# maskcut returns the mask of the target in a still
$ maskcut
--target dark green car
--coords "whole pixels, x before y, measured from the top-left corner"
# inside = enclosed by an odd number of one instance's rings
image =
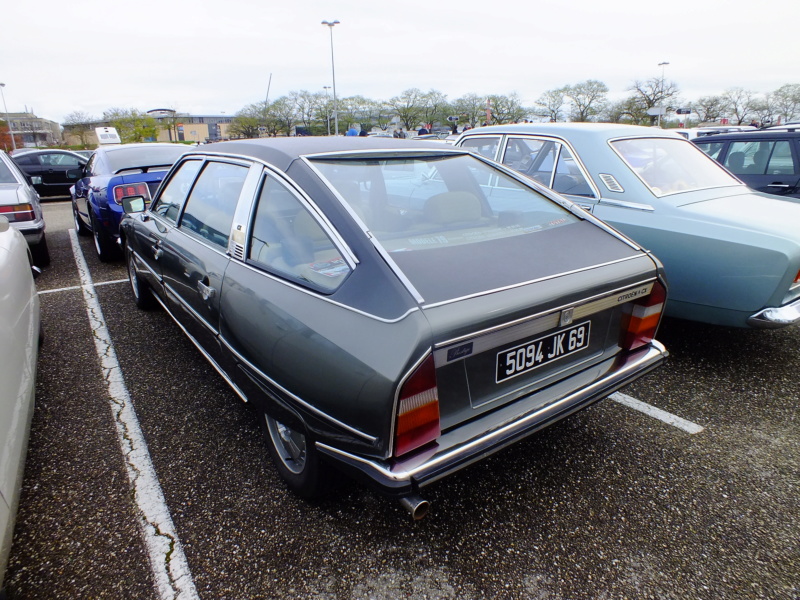
[[[161,303],[236,392],[259,411],[276,467],[293,491],[307,498],[319,493],[332,465],[400,500],[417,519],[428,510],[419,489],[610,394],[663,362],[667,351],[654,339],[667,293],[662,271],[655,257],[556,194],[534,189],[522,176],[468,152],[432,142],[385,139],[307,137],[221,142],[186,154],[174,166],[146,211],[142,197],[126,197],[121,232],[135,302],[142,308]]]

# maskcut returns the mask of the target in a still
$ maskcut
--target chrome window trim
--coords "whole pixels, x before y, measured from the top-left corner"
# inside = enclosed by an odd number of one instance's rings
[[[299,404],[308,411],[365,440],[374,444],[378,438],[370,435],[346,424],[318,409],[287,389],[282,386],[273,379],[267,375],[239,353],[221,336],[220,340],[233,355],[255,373],[259,375],[284,394]]]
[[[205,152],[201,153],[191,153],[184,155],[181,159],[187,159],[191,157],[207,157],[231,159],[235,161],[242,161],[250,165],[258,164],[289,187],[297,195],[301,201],[331,237],[338,249],[343,253],[343,257],[348,263],[351,269],[355,268],[359,261],[346,242],[332,225],[325,215],[307,193],[290,178],[278,167],[262,159],[253,156],[219,152]],[[260,184],[255,191],[251,201],[251,208],[255,208],[256,200],[255,194],[260,188]],[[250,233],[249,228],[246,235],[248,239]],[[239,200],[240,204],[242,200],[241,194]],[[248,222],[248,229],[251,223]]]
[[[466,300],[484,296],[554,279],[587,271],[632,260],[637,260],[643,258],[646,254],[637,254],[631,256],[580,268],[522,282],[485,291],[479,292],[448,300],[421,306],[423,310],[431,309]]]
[[[648,212],[652,212],[656,209],[651,205],[642,203],[630,202],[602,197],[598,200],[600,204],[608,206],[613,206]]]

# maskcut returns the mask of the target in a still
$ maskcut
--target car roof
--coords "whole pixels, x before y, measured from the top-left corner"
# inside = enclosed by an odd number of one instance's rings
[[[16,153],[11,155],[15,158],[22,156],[36,154],[47,154],[58,153],[72,155],[80,158],[84,161],[87,157],[70,150],[58,148],[52,148],[50,149],[32,149]]]
[[[764,130],[757,130],[755,131],[741,132],[723,133],[706,136],[692,140],[694,143],[714,143],[715,141],[738,140],[764,140],[794,138],[800,138],[800,131],[786,131]]]
[[[376,136],[336,136],[326,137],[301,136],[285,138],[262,138],[213,143],[190,151],[184,156],[190,156],[194,154],[205,155],[216,153],[252,157],[286,170],[293,161],[302,156],[329,153],[347,153],[373,150],[381,152],[423,150],[427,152],[447,152],[464,153],[463,150],[455,149],[437,142],[388,138]]]
[[[584,123],[570,122],[568,123],[536,123],[503,125],[480,127],[470,130],[462,135],[466,136],[484,134],[528,134],[551,135],[564,138],[568,138],[572,141],[583,140],[611,139],[621,137],[659,137],[685,139],[677,133],[654,127],[649,127],[608,123]]]

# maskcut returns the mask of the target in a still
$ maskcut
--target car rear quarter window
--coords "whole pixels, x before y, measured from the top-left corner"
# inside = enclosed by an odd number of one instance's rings
[[[209,161],[203,169],[190,193],[179,224],[180,229],[198,236],[211,243],[222,248],[227,248],[233,218],[244,182],[249,169],[244,166],[222,162]]]
[[[500,139],[499,137],[482,136],[467,137],[461,144],[461,147],[465,149],[490,159],[494,160],[496,156],[499,145]]]
[[[351,269],[326,231],[297,195],[276,178],[267,175],[263,183],[254,215],[247,255],[248,261],[299,284],[327,293],[336,290],[344,281]]]

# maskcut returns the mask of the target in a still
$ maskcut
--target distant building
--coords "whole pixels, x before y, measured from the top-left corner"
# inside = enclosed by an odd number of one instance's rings
[[[159,128],[156,138],[145,141],[174,142],[188,142],[203,143],[221,141],[230,138],[228,130],[233,117],[224,115],[188,115],[177,113],[170,109],[155,109],[146,112],[159,123]],[[74,124],[65,126],[64,131],[64,140],[67,145],[84,145],[88,147],[95,147],[99,144],[94,131],[96,127],[112,126],[112,122],[99,120],[89,123]]]
[[[15,135],[15,142],[18,147],[34,147],[60,145],[62,140],[61,126],[56,122],[37,117],[34,113],[8,113],[9,133]]]

